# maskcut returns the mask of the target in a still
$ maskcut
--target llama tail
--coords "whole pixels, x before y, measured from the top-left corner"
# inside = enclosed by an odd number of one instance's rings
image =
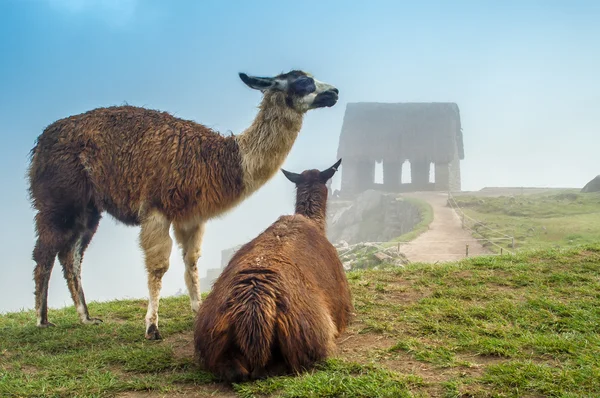
[[[250,371],[265,367],[271,357],[271,350],[275,336],[275,325],[277,313],[276,293],[273,282],[269,280],[272,276],[268,273],[258,273],[254,272],[246,281],[237,284],[233,295],[236,299],[236,303],[231,310],[231,318],[234,338],[242,354],[246,359]]]

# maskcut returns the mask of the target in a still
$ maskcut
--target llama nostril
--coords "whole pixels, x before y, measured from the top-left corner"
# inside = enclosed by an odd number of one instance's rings
[[[334,93],[339,94],[339,90],[336,88],[332,88],[331,91],[336,92]]]

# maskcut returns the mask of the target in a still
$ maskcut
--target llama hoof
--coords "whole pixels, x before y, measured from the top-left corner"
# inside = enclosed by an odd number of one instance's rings
[[[83,321],[83,323],[87,325],[97,325],[104,322],[101,319],[97,318],[89,318]]]
[[[162,338],[160,334],[157,326],[153,324],[151,324],[148,328],[146,332],[145,337],[147,340],[162,340]]]
[[[48,322],[42,322],[44,323],[39,323],[37,326],[40,328],[42,328],[55,327],[56,325],[52,323]]]

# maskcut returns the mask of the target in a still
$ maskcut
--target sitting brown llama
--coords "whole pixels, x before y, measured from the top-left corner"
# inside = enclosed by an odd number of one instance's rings
[[[204,367],[225,381],[236,382],[286,373],[296,373],[309,368],[316,362],[325,359],[335,347],[335,340],[347,327],[353,308],[349,286],[336,250],[325,235],[327,192],[326,182],[332,177],[342,159],[325,171],[307,170],[300,174],[283,171],[287,178],[296,184],[297,193],[295,214],[281,217],[262,233],[237,251],[216,282],[197,314],[194,337],[196,354]]]
[[[264,93],[257,116],[251,125],[239,135],[224,136],[201,124],[175,117],[165,112],[130,106],[101,108],[59,120],[49,125],[39,137],[32,151],[29,170],[30,194],[35,209],[37,240],[33,252],[37,324],[41,327],[54,326],[48,321],[47,298],[50,276],[57,254],[81,323],[93,324],[101,321],[89,315],[81,280],[81,263],[84,253],[97,229],[102,213],[106,212],[124,224],[141,226],[140,243],[144,253],[149,292],[146,320],[146,339],[161,339],[158,327],[158,311],[162,278],[168,268],[172,245],[169,228],[173,225],[176,241],[182,249],[185,268],[185,279],[193,312],[198,310],[201,300],[197,264],[200,255],[205,223],[233,208],[262,186],[277,173],[291,149],[300,131],[305,113],[309,110],[334,106],[338,99],[338,90],[333,86],[320,82],[304,71],[292,71],[273,77],[255,77],[240,73],[240,78],[246,85]]]

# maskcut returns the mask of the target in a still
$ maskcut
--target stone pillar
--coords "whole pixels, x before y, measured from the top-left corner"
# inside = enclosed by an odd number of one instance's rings
[[[383,183],[386,190],[393,192],[397,192],[400,188],[402,175],[402,162],[397,161],[393,161],[383,160]]]
[[[439,163],[435,162],[435,191],[448,191],[450,188],[450,167],[449,163]]]
[[[460,161],[457,157],[449,164],[449,189],[454,192],[458,192],[461,191],[461,182]]]
[[[430,163],[427,161],[411,161],[411,180],[414,192],[422,189],[426,189],[429,182]]]
[[[342,167],[341,184],[340,191],[342,195],[353,195],[359,191],[359,185],[358,187],[359,177],[359,166],[357,161],[353,159],[344,160]]]
[[[367,160],[362,160],[357,163],[357,183],[358,193],[368,190],[373,188],[375,176],[375,162]]]

